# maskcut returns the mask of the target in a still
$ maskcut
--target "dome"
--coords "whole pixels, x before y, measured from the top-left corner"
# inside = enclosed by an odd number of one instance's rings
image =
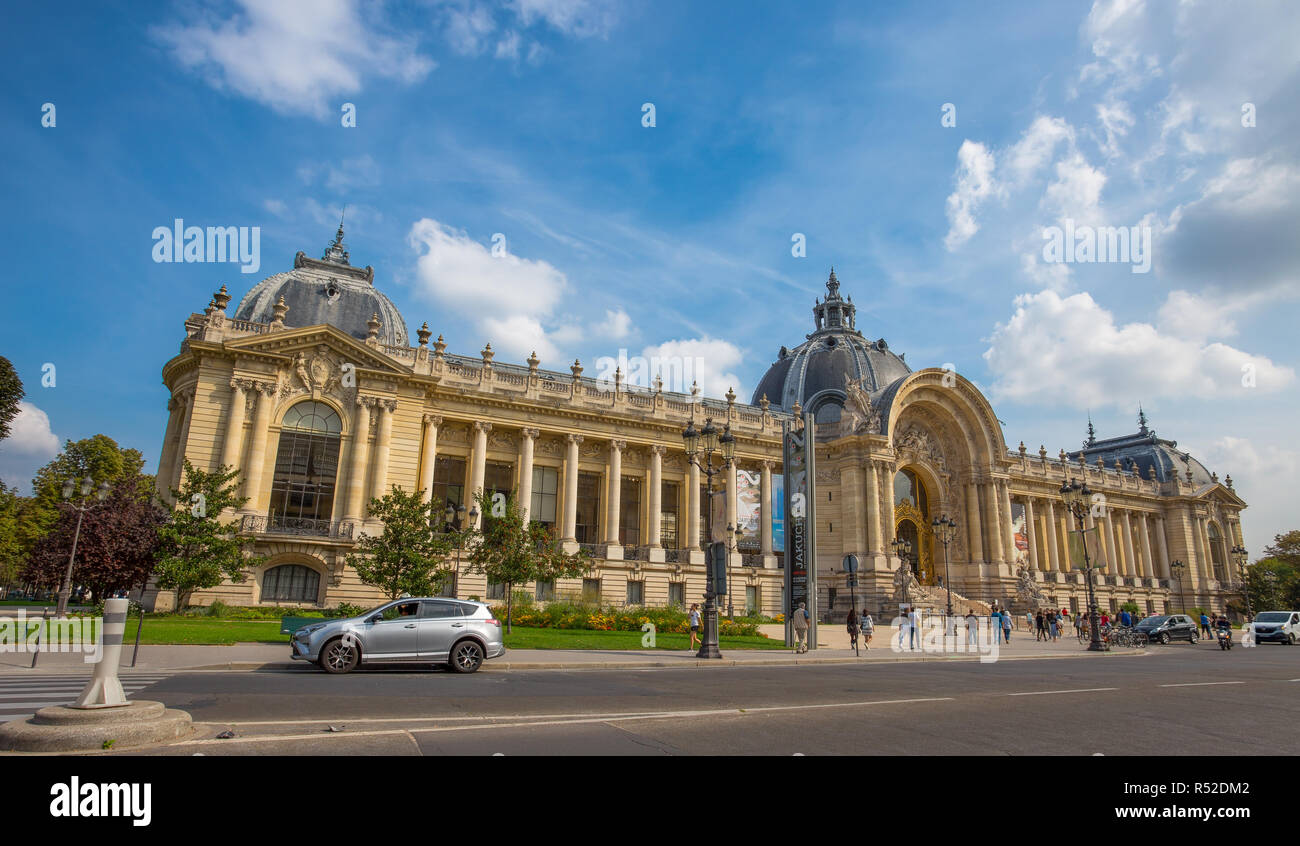
[[[243,297],[234,315],[235,319],[256,322],[272,322],[275,307],[282,296],[288,311],[283,321],[288,328],[328,324],[360,340],[367,339],[371,317],[377,315],[380,323],[378,339],[381,343],[397,346],[408,346],[408,331],[404,320],[392,302],[373,285],[373,268],[352,267],[343,246],[343,227],[341,222],[336,236],[321,260],[309,259],[301,251],[294,257],[294,270],[273,275],[261,281]]]
[[[1213,474],[1199,461],[1186,452],[1178,449],[1176,441],[1159,438],[1153,429],[1148,428],[1145,413],[1139,411],[1139,431],[1134,434],[1101,440],[1097,440],[1090,420],[1089,425],[1089,436],[1080,451],[1074,454],[1076,461],[1080,453],[1091,466],[1100,458],[1106,468],[1113,469],[1117,460],[1122,469],[1137,472],[1141,478],[1149,478],[1152,473],[1157,481],[1166,482],[1173,480],[1190,481],[1198,486],[1218,483],[1217,475]]]
[[[846,380],[858,384],[872,396],[912,372],[900,356],[891,351],[884,339],[869,341],[855,327],[856,309],[851,299],[840,298],[838,280],[832,268],[827,283],[826,301],[817,301],[813,309],[815,328],[813,333],[806,336],[806,341],[792,350],[781,347],[777,359],[760,381],[753,395],[753,403],[758,405],[764,396],[773,405],[789,412],[797,401],[803,409],[817,412],[819,421],[837,420],[846,395]]]

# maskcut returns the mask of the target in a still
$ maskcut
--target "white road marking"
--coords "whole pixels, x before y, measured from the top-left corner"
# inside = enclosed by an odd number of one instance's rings
[[[1221,682],[1184,683],[1174,684],[1163,684],[1159,686],[1168,688],[1173,687],[1198,686],[1231,685],[1237,685],[1246,683],[1242,681],[1225,681]]]
[[[1120,688],[1108,687],[1106,688],[1082,689],[1027,692],[1022,692],[1002,694],[1008,696],[1027,696],[1038,695],[1061,694],[1090,692],[1113,691]]]

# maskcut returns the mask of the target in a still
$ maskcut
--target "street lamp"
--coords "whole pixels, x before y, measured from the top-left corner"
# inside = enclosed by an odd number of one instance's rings
[[[744,534],[742,528],[738,526],[733,527],[730,523],[726,528],[728,549],[729,554],[727,559],[728,581],[733,583],[729,586],[728,595],[728,618],[734,621],[734,582],[731,578],[730,570],[731,554],[739,550],[739,543]]]
[[[682,433],[685,450],[689,462],[705,473],[707,497],[706,520],[706,536],[709,541],[709,554],[705,561],[712,561],[713,536],[712,527],[713,476],[731,465],[734,459],[735,441],[727,423],[720,435],[710,418],[706,418],[704,427],[697,432],[691,421]],[[715,601],[717,595],[713,567],[706,565],[706,584],[703,635],[697,658],[721,658],[718,636],[718,611]],[[716,469],[712,463],[715,451],[720,453],[722,461]],[[704,462],[699,459],[702,451]]]
[[[895,538],[890,544],[894,552],[895,557],[900,559],[900,569],[905,568],[910,568],[909,558],[912,551],[912,546],[910,541],[902,538]],[[903,582],[904,595],[903,598],[905,606],[910,606],[910,600],[908,586],[910,582],[909,578],[904,577]]]
[[[62,498],[70,503],[70,507],[79,513],[74,538],[64,579],[58,595],[56,617],[66,617],[71,591],[71,583],[76,550],[83,518],[86,511],[97,507],[105,501],[110,489],[107,481],[102,482],[95,492],[96,502],[87,504],[93,487],[93,481],[88,475],[80,482],[80,503],[71,503],[76,487],[76,482],[70,479],[65,481],[62,490]]]
[[[1085,481],[1082,486],[1072,478],[1069,482],[1063,483],[1060,493],[1067,509],[1076,519],[1083,549],[1084,565],[1088,595],[1090,626],[1090,638],[1089,651],[1106,651],[1107,647],[1101,640],[1099,618],[1093,586],[1093,568],[1087,552],[1084,518],[1090,506],[1092,494]]]
[[[944,579],[947,590],[947,614],[950,619],[953,615],[951,583],[950,579],[948,553],[949,544],[956,538],[957,522],[944,514],[932,520],[932,526],[936,539],[943,544],[945,551],[945,575]]]
[[[1170,565],[1170,569],[1179,583],[1179,603],[1185,607],[1185,601],[1183,595],[1183,585],[1182,576],[1187,566],[1180,560],[1175,560]]]
[[[1243,546],[1233,546],[1231,552],[1241,577],[1241,588],[1247,607],[1247,616],[1249,620],[1253,620],[1253,613],[1250,598],[1247,579],[1246,568],[1248,561],[1248,552]]]

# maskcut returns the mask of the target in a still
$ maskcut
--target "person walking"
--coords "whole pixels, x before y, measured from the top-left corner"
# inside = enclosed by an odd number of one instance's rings
[[[1003,636],[1005,643],[1009,645],[1012,631],[1013,622],[1010,612],[1003,612],[1001,619]]]
[[[1034,617],[1036,641],[1044,640],[1046,635],[1045,622],[1045,617],[1041,609],[1036,612]]]
[[[1199,617],[1202,632],[1206,637],[1210,637],[1211,633],[1209,623],[1209,619],[1203,611]]]
[[[688,616],[690,631],[690,649],[694,650],[699,639],[700,621],[701,617],[698,604],[692,604]]]
[[[865,610],[860,618],[860,626],[863,639],[863,648],[868,648],[874,632],[874,622],[870,613]]]
[[[1027,611],[1025,616],[1027,624],[1027,629],[1032,630],[1034,629],[1034,617],[1032,611]]]
[[[1083,638],[1083,616],[1076,614],[1073,621],[1076,634],[1076,639],[1082,643]]]
[[[1048,619],[1048,627],[1050,634],[1050,638],[1052,642],[1057,642],[1059,631],[1059,619],[1055,610],[1053,609],[1049,612]]]
[[[967,634],[967,644],[970,646],[978,646],[978,633],[979,623],[978,619],[974,613],[973,609],[969,609],[965,618]]]
[[[908,615],[909,631],[909,649],[915,650],[916,646],[921,643],[920,616],[914,605],[909,611]]]
[[[806,639],[808,634],[810,623],[810,616],[807,610],[805,602],[800,602],[792,615],[792,626],[796,640],[795,653],[802,653],[807,651]]]
[[[858,644],[859,624],[859,620],[855,610],[851,609],[847,618],[846,625],[850,640],[850,646],[856,651]]]
[[[1002,630],[1001,619],[1002,619],[1001,612],[995,608],[991,611],[990,618],[990,624],[993,630],[992,635],[995,642],[1001,642],[1001,634]]]

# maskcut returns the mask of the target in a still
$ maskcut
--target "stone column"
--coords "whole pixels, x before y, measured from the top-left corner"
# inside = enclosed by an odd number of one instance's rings
[[[1014,540],[1014,535],[1011,520],[1012,514],[1009,490],[1009,481],[1000,479],[997,484],[999,489],[999,500],[1003,512],[1001,533],[1008,550],[1006,561],[1010,564],[1013,559],[1016,551]]]
[[[607,465],[607,502],[606,543],[614,545],[620,545],[619,534],[621,514],[621,452],[626,446],[626,441],[614,439],[609,442],[609,453]]]
[[[392,415],[397,406],[397,401],[389,399],[379,399],[376,405],[376,412],[379,416],[375,443],[374,472],[372,481],[371,498],[378,499],[388,494],[388,469],[392,430]]]
[[[261,501],[262,479],[266,453],[271,414],[277,387],[275,383],[267,382],[255,383],[257,394],[257,405],[254,417],[252,435],[247,460],[246,481],[244,492],[249,498],[244,510],[260,512],[263,506]],[[182,445],[188,430],[188,422],[183,434]]]
[[[979,504],[978,489],[975,481],[971,480],[966,483],[966,519],[968,538],[968,545],[970,561],[975,564],[983,563],[985,559],[982,534],[980,529]]]
[[[568,433],[566,437],[565,484],[564,513],[562,535],[562,540],[572,543],[576,541],[576,520],[578,481],[578,446],[583,440],[583,435]]]
[[[990,542],[989,554],[993,562],[1001,564],[1008,561],[1004,551],[1004,532],[999,528],[998,505],[998,496],[996,484],[991,481],[985,484],[985,510],[986,514],[984,527]]]
[[[894,471],[888,462],[882,462],[880,466],[879,482],[884,498],[882,502],[882,518],[884,520],[883,535],[886,544],[894,539],[895,531],[895,517],[893,483]],[[920,550],[914,550],[914,554],[918,554]]]
[[[772,491],[771,476],[774,462],[770,460],[764,460],[761,464],[761,485],[760,489],[761,505],[760,511],[761,533],[761,553],[764,557],[773,555],[772,514]]]
[[[864,522],[863,487],[861,468],[854,464],[849,464],[843,468],[840,479],[841,515],[844,530],[843,553],[857,555],[860,559],[867,554],[866,536],[867,532]]]
[[[870,552],[874,555],[880,555],[887,554],[889,550],[887,544],[890,539],[885,538],[882,528],[879,487],[876,462],[868,459],[864,464],[866,473],[867,506],[868,528],[868,545]]]
[[[181,487],[184,474],[184,463],[187,456],[187,449],[189,432],[194,413],[196,392],[194,388],[187,388],[177,392],[175,396],[180,404],[180,427],[170,480],[171,487],[177,489]],[[245,507],[249,508],[255,506],[255,502]]]
[[[167,406],[169,416],[159,461],[157,476],[160,495],[170,501],[171,497],[166,483],[172,478],[176,453],[176,442],[178,437],[183,405],[175,396],[168,398]]]
[[[1046,502],[1047,512],[1047,532],[1049,567],[1052,572],[1064,572],[1065,568],[1061,566],[1059,549],[1058,522],[1054,501],[1049,498]]]
[[[1128,564],[1128,575],[1141,578],[1142,572],[1136,557],[1132,537],[1132,525],[1129,512],[1126,508],[1122,513],[1122,531],[1124,538],[1124,546],[1125,554]]]
[[[487,437],[492,428],[492,424],[484,421],[473,421],[473,442],[470,473],[469,496],[470,503],[478,505],[478,496],[484,491],[485,470],[487,447]],[[483,506],[479,504],[477,509],[480,513],[469,523],[477,529],[481,524]]]
[[[1157,579],[1157,569],[1152,554],[1149,525],[1150,515],[1144,512],[1140,515],[1139,526],[1139,531],[1143,557],[1145,562],[1144,567],[1144,576],[1149,579]]]
[[[425,502],[431,502],[433,494],[433,482],[435,474],[438,430],[443,421],[442,416],[426,413],[422,417],[423,430],[422,437],[422,447],[418,485]]]
[[[654,444],[649,447],[649,465],[648,484],[650,489],[648,499],[649,503],[648,526],[649,531],[647,539],[648,546],[656,549],[661,547],[662,519],[662,460],[667,448],[661,444]]]
[[[724,468],[725,490],[725,513],[723,526],[714,528],[720,539],[726,541],[729,545],[733,543],[733,539],[726,537],[725,531],[727,526],[735,527],[738,520],[738,494],[737,463],[734,459]]]
[[[1157,571],[1162,579],[1172,579],[1164,517],[1161,515],[1156,517],[1156,531],[1157,551],[1159,558]]]
[[[221,455],[220,464],[231,469],[239,469],[240,450],[242,439],[245,415],[247,382],[233,378],[230,383],[231,397],[228,408],[226,428]]]
[[[1026,496],[1024,500],[1026,533],[1028,542],[1030,567],[1032,571],[1036,572],[1040,570],[1039,558],[1037,546],[1037,527],[1035,523],[1035,513],[1033,509],[1033,498]]]
[[[539,437],[540,431],[535,428],[521,428],[519,465],[518,494],[519,507],[525,524],[530,522],[531,499],[533,475],[534,449],[535,440]]]
[[[374,398],[359,395],[356,399],[357,411],[353,429],[351,456],[347,488],[347,499],[344,519],[355,522],[360,521],[364,515],[364,485],[367,463],[368,443],[371,409],[375,402]]]
[[[700,472],[698,464],[691,460],[688,466],[687,491],[688,505],[686,519],[687,534],[683,548],[689,550],[699,550],[701,500],[700,489]]]

